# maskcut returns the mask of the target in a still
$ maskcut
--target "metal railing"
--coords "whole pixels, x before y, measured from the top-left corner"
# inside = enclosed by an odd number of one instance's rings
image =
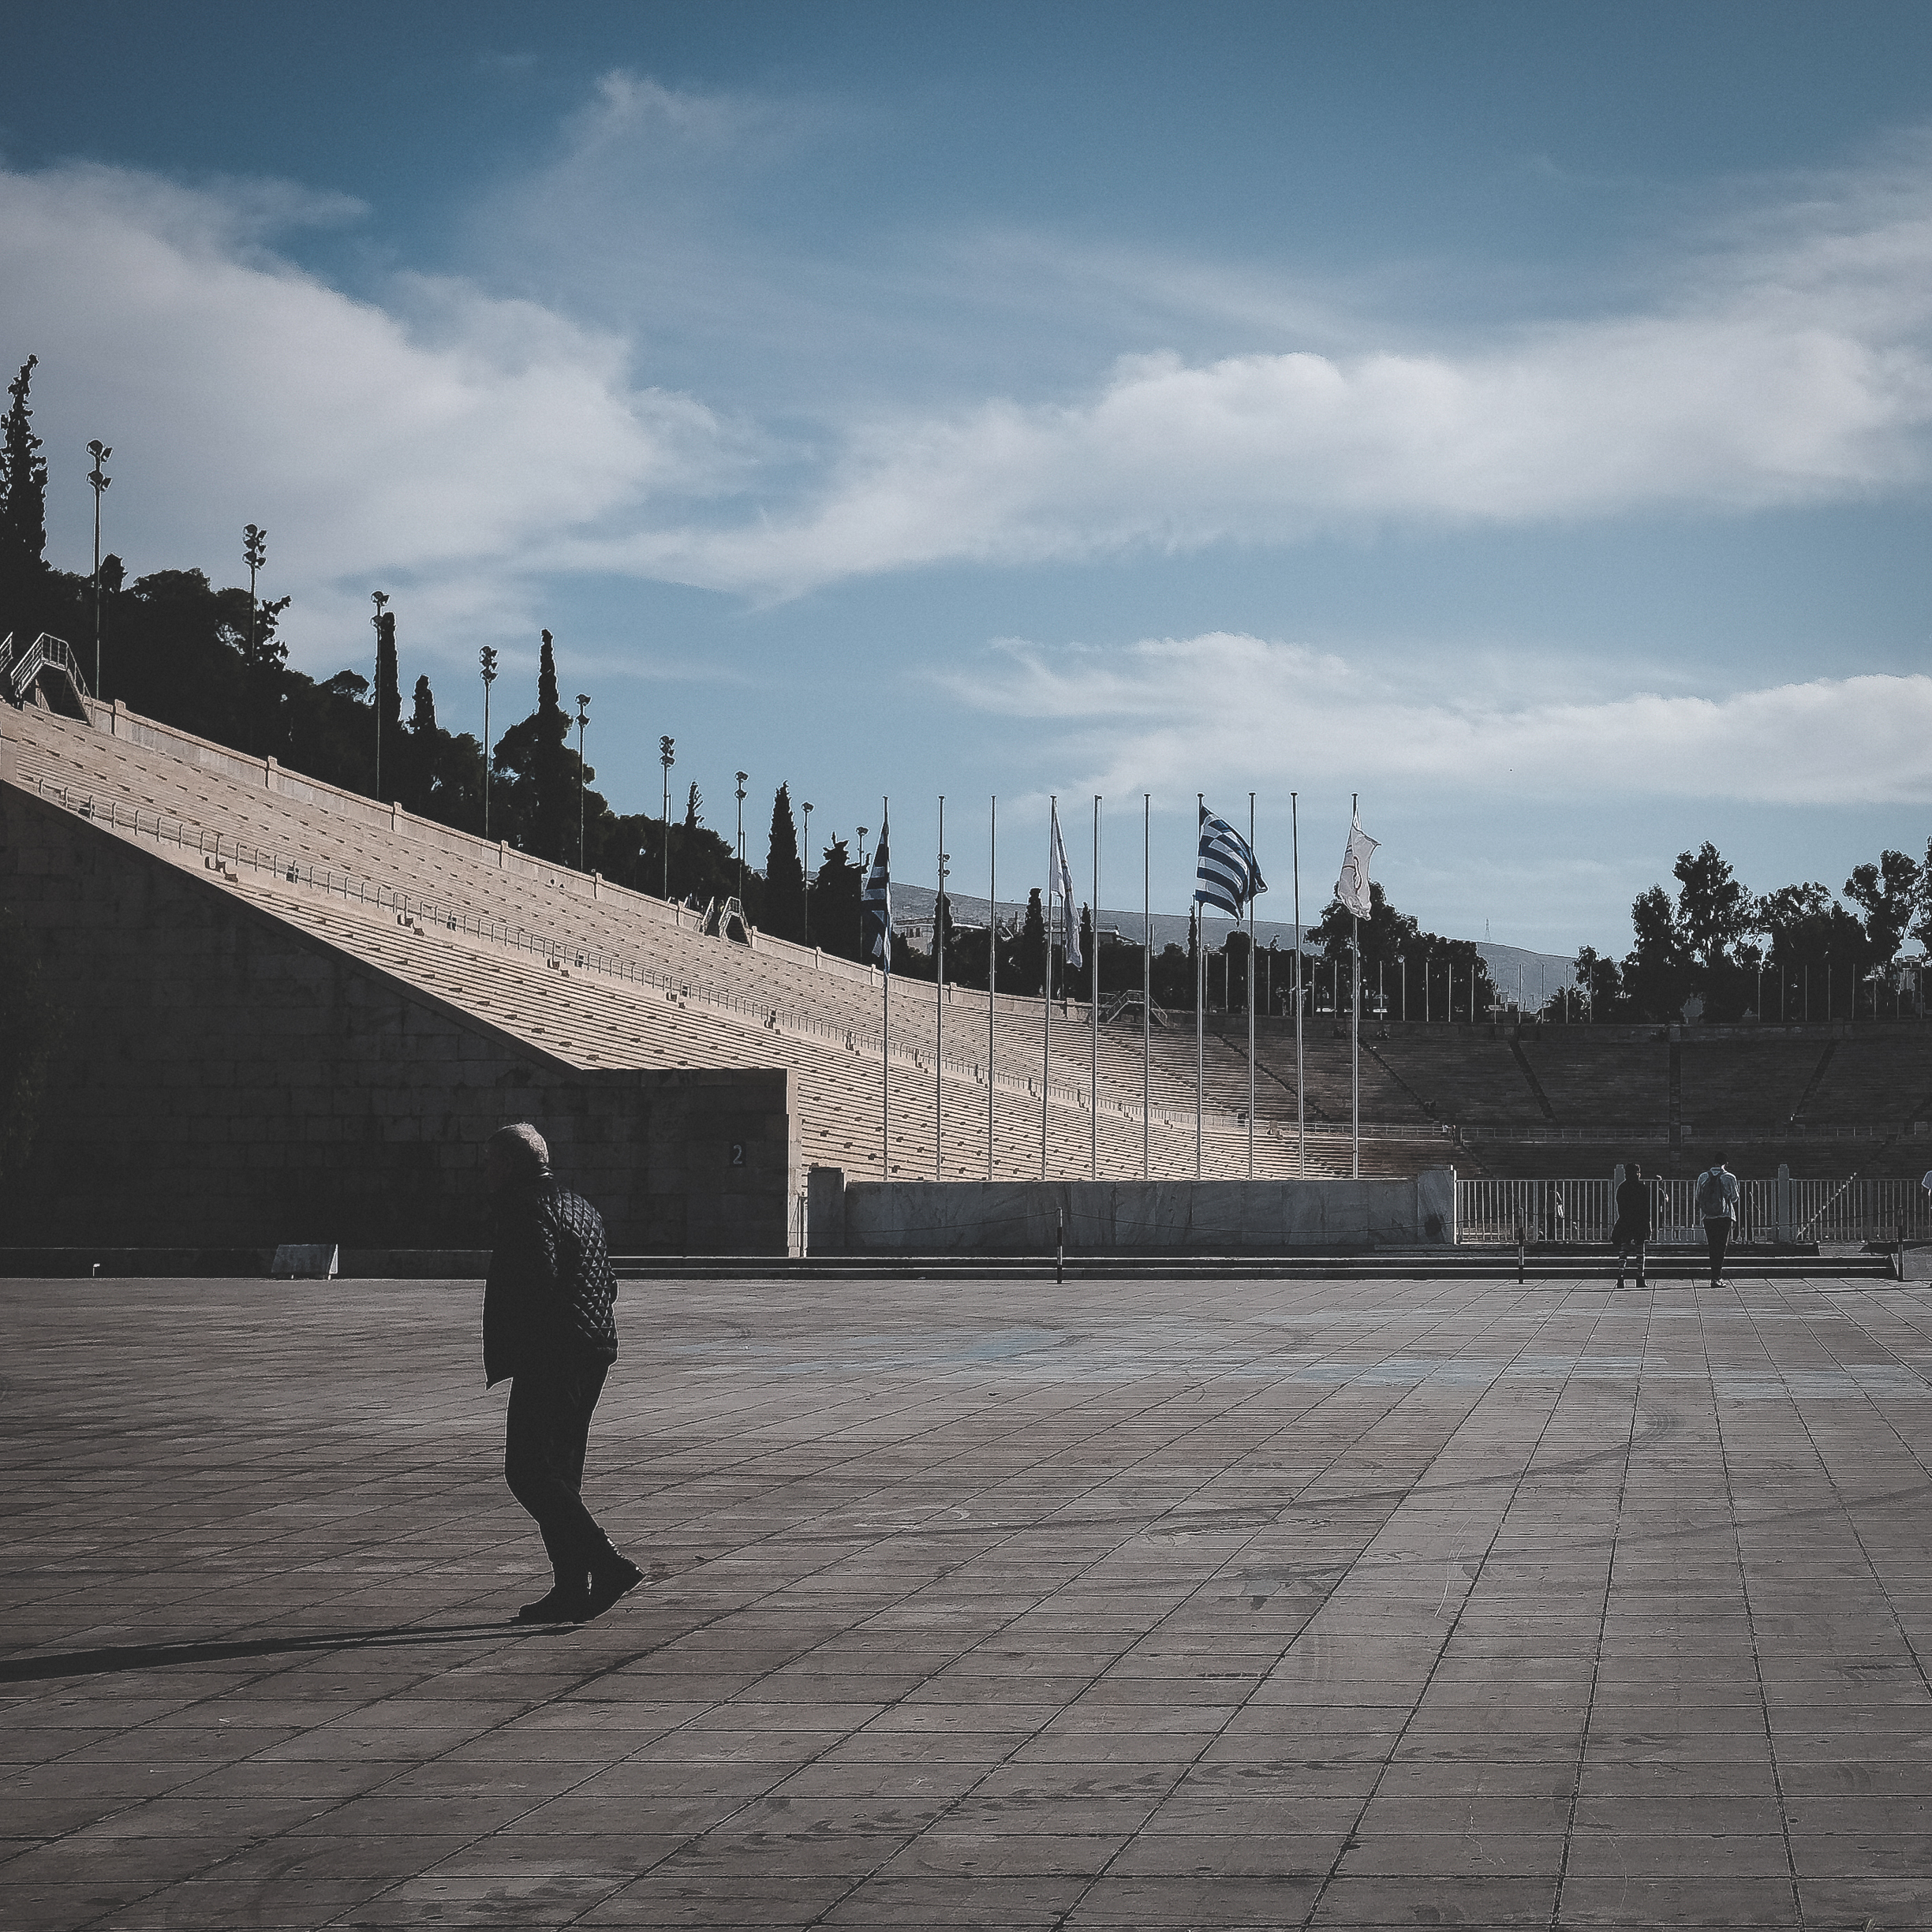
[[[58,670],[69,679],[84,711],[89,694],[86,681],[73,652],[65,641],[43,632],[31,644],[13,651],[12,633],[0,646],[0,674],[4,674],[9,697],[17,705],[24,701],[25,695],[43,670]]]
[[[1932,1199],[1919,1182],[1904,1179],[1863,1179],[1855,1175],[1846,1180],[1747,1179],[1740,1183],[1736,1239],[1747,1243],[1855,1244],[1932,1239]],[[1608,1243],[1616,1219],[1613,1183],[1607,1179],[1557,1180],[1467,1179],[1457,1181],[1459,1239],[1476,1244],[1514,1243],[1519,1231],[1529,1243]],[[1651,1179],[1653,1245],[1702,1246],[1705,1232],[1694,1201],[1694,1179],[1655,1177]]]

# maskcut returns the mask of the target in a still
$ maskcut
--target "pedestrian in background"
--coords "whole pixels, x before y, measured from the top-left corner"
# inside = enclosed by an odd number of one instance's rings
[[[496,1228],[483,1314],[485,1383],[513,1378],[506,1431],[505,1477],[514,1497],[536,1521],[554,1571],[551,1592],[518,1610],[520,1621],[581,1620],[600,1613],[643,1579],[640,1569],[616,1551],[583,1503],[581,1491],[589,1425],[608,1370],[618,1354],[614,1280],[602,1219],[585,1200],[562,1186],[551,1172],[547,1144],[535,1127],[524,1122],[500,1129],[487,1144],[485,1163]]]
[[[1710,1167],[1698,1175],[1694,1188],[1695,1208],[1705,1224],[1713,1289],[1723,1285],[1722,1272],[1727,1247],[1736,1220],[1740,1188],[1737,1178],[1727,1169],[1725,1155],[1720,1154]]]
[[[1652,1191],[1636,1161],[1627,1163],[1625,1179],[1615,1191],[1616,1217],[1611,1239],[1617,1254],[1617,1288],[1623,1288],[1627,1259],[1634,1254],[1637,1287],[1646,1287],[1645,1245],[1652,1231]]]

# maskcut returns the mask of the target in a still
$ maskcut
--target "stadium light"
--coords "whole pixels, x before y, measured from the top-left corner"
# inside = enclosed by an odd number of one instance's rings
[[[388,595],[378,590],[371,593],[375,611],[372,621],[377,638],[374,684],[372,689],[376,719],[376,758],[374,797],[379,803],[381,794],[382,704],[381,668],[381,622],[383,608],[390,600]]]
[[[589,696],[579,693],[575,701],[578,708],[577,719],[580,742],[579,792],[580,795],[580,838],[579,872],[585,871],[585,809],[586,772],[585,760],[585,733],[588,721]]]
[[[811,802],[805,802],[802,805],[804,828],[803,837],[805,850],[804,875],[804,944],[809,946],[809,902],[813,873],[809,862],[809,818],[813,808]]]
[[[498,675],[498,653],[493,647],[484,646],[480,652],[480,673],[484,690],[483,762],[483,835],[487,839],[489,828],[489,786],[491,766],[490,723],[491,687]]]
[[[95,676],[93,693],[97,699],[102,695],[102,608],[100,572],[100,524],[102,495],[112,480],[104,472],[103,464],[113,452],[97,439],[88,443],[87,451],[94,459],[94,467],[88,478],[94,494],[94,562],[93,581],[95,637]],[[251,570],[252,614],[253,599],[253,574]]]
[[[736,772],[737,788],[735,794],[737,803],[738,896],[742,920],[743,917],[744,898],[743,882],[745,866],[745,846],[743,822],[743,805],[747,794],[745,787],[748,774],[742,771]]]
[[[669,900],[668,876],[670,835],[669,813],[670,799],[670,772],[675,764],[675,739],[668,735],[660,735],[660,763],[663,768],[663,895],[666,901]]]

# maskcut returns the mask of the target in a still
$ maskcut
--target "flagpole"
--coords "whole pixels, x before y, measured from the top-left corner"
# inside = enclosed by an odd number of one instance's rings
[[[883,965],[883,1013],[884,1037],[882,1057],[882,1181],[890,1179],[890,1108],[889,1089],[890,1058],[890,985],[891,976],[892,928],[888,909],[882,941]],[[889,848],[889,798],[883,799],[880,843]]]
[[[1050,795],[1049,849],[1045,903],[1043,1044],[1041,1124],[1041,1179],[1047,1179],[1050,1064],[1052,906],[1055,895],[1053,834],[1057,824],[1056,795]]]
[[[1254,879],[1250,878],[1248,904],[1250,945],[1246,964],[1246,998],[1248,1026],[1248,1179],[1254,1179],[1255,1038],[1254,993],[1254,981],[1255,977]],[[1255,831],[1255,793],[1250,792],[1250,851],[1254,854]]]
[[[1150,1178],[1151,933],[1150,794],[1144,794],[1143,1078],[1143,1181]]]
[[[1351,1178],[1359,1177],[1359,1037],[1361,1010],[1361,980],[1358,917],[1351,914],[1352,1026],[1351,1030]],[[1351,794],[1351,828],[1358,820],[1358,793]]]
[[[1197,1097],[1194,1145],[1194,1176],[1197,1181],[1201,1179],[1202,1155],[1202,1116],[1205,1070],[1204,1001],[1205,969],[1205,936],[1201,925],[1199,895],[1197,890],[1193,914],[1195,961],[1194,988],[1197,1030]],[[1201,823],[1205,817],[1205,794],[1198,793],[1197,843],[1198,850]]]
[[[937,892],[935,910],[935,945],[936,988],[935,1115],[936,1130],[934,1175],[936,1182],[943,1176],[943,1057],[944,988],[944,971],[947,864],[944,837],[944,794],[938,795]]]
[[[996,873],[996,794],[991,796],[989,827],[988,1022],[987,1071],[988,1107],[987,1179],[994,1179],[995,1139],[996,1044],[997,926]]]
[[[1298,1140],[1298,1172],[1306,1176],[1303,1066],[1302,970],[1302,937],[1299,913],[1299,794],[1291,791],[1291,821],[1293,847],[1295,947],[1294,984]]]
[[[1101,796],[1096,794],[1093,802],[1093,888],[1090,970],[1091,1004],[1090,1023],[1091,1031],[1089,1105],[1090,1123],[1090,1178],[1097,1180],[1097,1061],[1099,1030],[1099,935]]]

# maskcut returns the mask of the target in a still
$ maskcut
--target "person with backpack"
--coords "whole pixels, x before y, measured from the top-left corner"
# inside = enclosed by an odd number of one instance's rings
[[[1627,1259],[1634,1253],[1638,1289],[1645,1288],[1645,1244],[1652,1232],[1652,1189],[1635,1160],[1626,1167],[1626,1178],[1616,1190],[1616,1220],[1610,1238],[1617,1254],[1617,1288],[1623,1288]]]
[[[1723,1285],[1722,1270],[1727,1246],[1737,1218],[1741,1184],[1727,1168],[1725,1155],[1719,1154],[1711,1166],[1698,1176],[1693,1193],[1695,1210],[1704,1222],[1711,1269],[1711,1285],[1713,1289]]]

